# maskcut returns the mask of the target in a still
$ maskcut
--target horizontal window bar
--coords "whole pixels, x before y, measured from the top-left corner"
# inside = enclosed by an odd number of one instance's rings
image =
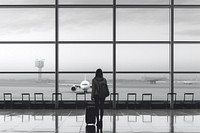
[[[53,5],[0,5],[0,8],[54,8],[57,6]]]
[[[170,5],[116,5],[116,8],[170,8]]]
[[[95,73],[95,71],[59,71],[60,74],[66,74],[64,73],[69,74],[80,74],[85,73],[90,74],[91,73]],[[107,73],[110,74],[108,73],[112,74],[114,72],[110,71],[103,71],[103,73]]]
[[[200,8],[200,5],[174,5],[174,8]]]
[[[167,71],[118,71],[115,73],[120,74],[134,74],[132,73],[139,74],[149,73],[152,74],[168,74],[171,72]],[[25,71],[17,71],[19,72],[13,71],[3,71],[5,72],[0,72],[0,74],[36,74],[40,73],[47,74],[54,74],[57,72],[51,71],[41,72]],[[59,71],[60,74],[78,74],[87,73],[85,74],[95,73],[95,71]],[[173,73],[178,74],[195,74],[199,73],[200,75],[200,71],[176,71]],[[111,74],[114,72],[110,71],[103,71],[103,73]]]
[[[154,74],[168,74],[171,72],[167,71],[118,71],[115,73],[120,74],[141,74],[145,73]]]
[[[65,4],[61,4],[57,6],[59,7],[60,8],[113,8],[113,5],[110,4],[106,5],[107,4],[96,5],[92,4],[88,5],[80,5],[74,4],[76,5],[68,4],[69,5]],[[56,6],[57,5],[51,4],[47,5],[0,5],[0,8],[55,8]],[[116,5],[116,8],[171,8],[171,5]],[[174,8],[200,8],[200,5],[174,5]]]
[[[55,41],[0,41],[0,44],[55,44]],[[60,41],[57,43],[64,44],[91,44],[98,43],[96,44],[107,43],[113,43],[113,41]],[[143,44],[141,43],[147,44],[145,43],[156,44],[168,44],[171,42],[169,41],[116,41],[116,43],[123,44],[132,44],[136,43],[136,44],[140,43]],[[174,43],[179,44],[185,43],[186,44],[190,43],[193,44],[200,44],[200,41],[174,41]]]
[[[200,71],[176,71],[173,73],[178,74],[198,74],[196,73],[200,74]]]
[[[189,43],[194,44],[200,44],[200,41],[174,41],[174,43],[179,44],[184,44],[182,43],[187,44]]]
[[[116,41],[116,43],[123,44],[129,44],[130,43],[131,44],[138,43],[136,44],[141,43],[139,44],[143,43],[146,44],[147,43],[154,44],[158,44],[163,43],[164,44],[168,44],[171,42],[169,41]]]
[[[6,71],[2,72],[1,70],[0,74],[36,74],[40,73],[47,74],[55,74],[55,72],[53,71],[48,71],[44,72],[46,71],[40,72],[26,71],[17,71],[19,72],[15,71]]]
[[[61,4],[63,5],[60,5],[57,7],[62,8],[113,8],[113,5],[67,5]]]
[[[173,6],[169,5],[116,5],[116,8],[170,8]],[[200,5],[174,5],[174,8],[200,8]]]
[[[55,44],[55,41],[0,41],[0,44]]]
[[[0,44],[55,44],[55,41],[0,41]],[[113,41],[60,41],[57,43],[64,44],[95,44],[93,43],[99,44],[103,43],[105,44],[109,43],[113,43]],[[135,44],[133,43],[137,44],[140,43],[140,44],[144,43],[144,44],[148,43],[153,44],[168,44],[171,42],[169,41],[116,41],[116,43],[121,44]],[[189,43],[194,44],[200,44],[200,41],[174,41],[174,43],[179,44],[184,44],[182,43],[187,44]]]
[[[59,41],[58,43],[62,44],[66,44],[66,43],[70,44],[74,43],[72,44],[81,44],[79,43],[87,44],[91,44],[98,43],[96,44],[103,43],[107,43],[105,44],[109,43],[113,43],[113,41]]]

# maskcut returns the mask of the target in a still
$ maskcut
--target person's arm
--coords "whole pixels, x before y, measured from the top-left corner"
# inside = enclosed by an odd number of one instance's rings
[[[105,82],[108,88],[107,80],[105,78]]]
[[[94,98],[94,93],[95,87],[94,78],[92,81],[92,87],[91,100],[95,99]]]

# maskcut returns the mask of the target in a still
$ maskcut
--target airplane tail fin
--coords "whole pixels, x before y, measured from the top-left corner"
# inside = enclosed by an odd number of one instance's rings
[[[84,80],[86,80],[86,75],[85,73]]]

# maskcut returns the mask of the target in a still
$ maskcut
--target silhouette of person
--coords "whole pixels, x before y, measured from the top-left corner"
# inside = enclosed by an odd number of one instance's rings
[[[92,81],[92,90],[91,99],[94,100],[95,104],[95,112],[97,121],[97,125],[96,123],[98,129],[102,129],[103,120],[104,108],[105,97],[102,97],[99,93],[98,89],[102,89],[98,87],[99,83],[100,82],[104,82],[107,86],[107,80],[103,77],[103,73],[101,69],[97,69],[96,72],[96,74]],[[99,117],[99,110],[100,112],[100,120]]]

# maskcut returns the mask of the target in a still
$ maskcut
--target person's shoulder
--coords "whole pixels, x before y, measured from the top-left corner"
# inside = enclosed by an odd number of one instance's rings
[[[95,77],[94,79],[93,77],[92,82],[96,81]]]
[[[107,81],[106,78],[103,77],[103,80],[106,81]]]

